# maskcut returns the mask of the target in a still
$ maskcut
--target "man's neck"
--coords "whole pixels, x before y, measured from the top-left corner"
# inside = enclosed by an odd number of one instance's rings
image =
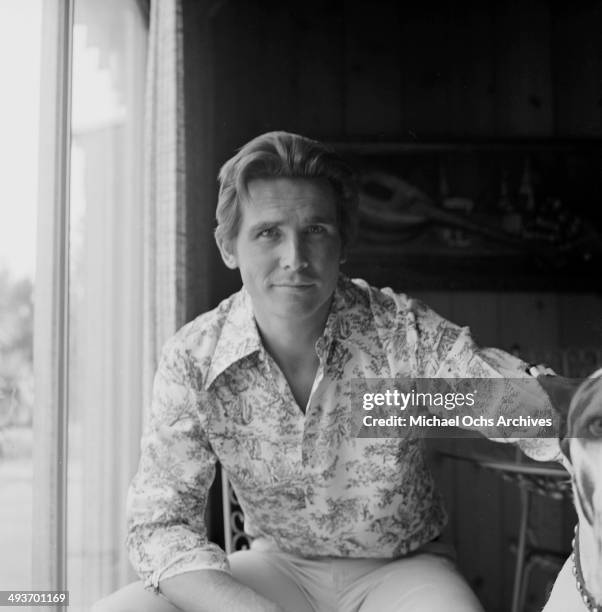
[[[315,346],[316,342],[323,334],[330,308],[329,302],[322,310],[311,317],[295,321],[282,318],[265,318],[256,315],[257,325],[265,347],[279,365],[288,364],[292,365],[296,362],[301,362],[316,359]]]

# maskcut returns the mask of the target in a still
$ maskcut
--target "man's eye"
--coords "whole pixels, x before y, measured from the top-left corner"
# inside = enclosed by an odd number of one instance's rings
[[[277,232],[276,228],[266,228],[258,233],[257,235],[258,237],[271,238],[276,236]]]
[[[588,423],[587,428],[589,434],[596,438],[602,438],[602,417],[595,417]]]
[[[326,231],[324,227],[320,225],[312,225],[307,228],[307,232],[311,234],[320,234],[325,232]]]

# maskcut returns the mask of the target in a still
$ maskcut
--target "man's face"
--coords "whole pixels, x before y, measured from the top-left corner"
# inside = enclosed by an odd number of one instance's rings
[[[275,317],[297,321],[325,317],[337,280],[341,255],[341,240],[338,227],[335,197],[331,186],[326,180],[308,179],[273,178],[251,180],[248,186],[249,197],[241,205],[242,217],[236,239],[229,244],[220,243],[220,250],[227,267],[240,269],[243,284],[251,296],[256,317],[260,322]]]

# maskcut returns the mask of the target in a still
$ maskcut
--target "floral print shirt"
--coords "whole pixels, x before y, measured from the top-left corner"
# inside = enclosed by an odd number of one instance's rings
[[[278,549],[303,556],[367,557],[394,558],[415,550],[438,535],[447,521],[445,512],[429,471],[420,439],[364,439],[352,435],[349,380],[361,378],[430,377],[525,377],[525,363],[497,349],[478,349],[468,331],[443,319],[418,300],[341,276],[334,295],[324,332],[316,344],[319,367],[305,412],[296,404],[285,377],[263,346],[253,317],[251,301],[244,288],[180,329],[164,348],[155,379],[150,420],[142,440],[140,465],[128,491],[128,547],[131,561],[148,588],[158,589],[159,580],[186,572],[208,568],[229,571],[226,553],[207,539],[204,520],[208,489],[214,478],[216,460],[225,468],[245,515],[245,530],[250,536],[268,538]],[[543,440],[530,440],[531,454],[550,460],[558,454],[557,442],[542,450]],[[552,410],[543,391],[538,399],[543,411]]]

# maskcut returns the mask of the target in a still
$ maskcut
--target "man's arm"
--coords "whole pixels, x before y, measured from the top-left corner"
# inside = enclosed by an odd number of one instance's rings
[[[159,579],[188,570],[209,568],[229,571],[226,555],[218,546],[209,542],[206,535],[204,516],[208,491],[215,474],[216,459],[208,442],[199,417],[199,405],[202,400],[187,353],[176,339],[171,339],[164,348],[154,381],[151,414],[141,442],[141,455],[137,472],[130,485],[127,501],[127,545],[131,563],[147,587],[157,590]]]
[[[495,425],[491,427],[467,427],[479,431],[496,442],[514,443],[530,458],[540,461],[562,461],[558,437],[549,437],[550,426],[526,427],[530,437],[522,437],[513,431],[517,432],[521,429],[497,424],[500,417],[510,419],[531,417],[535,421],[539,422],[547,420],[551,423],[558,423],[558,416],[555,412],[548,396],[540,384],[537,371],[528,372],[526,363],[514,356],[499,349],[478,347],[474,342],[467,327],[462,328],[453,346],[441,365],[437,375],[445,377],[475,379],[483,378],[500,381],[478,387],[482,396],[475,406],[478,410],[477,416],[483,416],[490,419]],[[485,391],[492,394],[488,397]]]
[[[208,490],[214,478],[216,458],[206,434],[205,421],[208,398],[203,391],[200,373],[186,350],[175,338],[166,345],[154,381],[151,416],[142,441],[139,468],[129,488],[127,507],[128,531],[127,544],[131,562],[147,587],[163,593],[167,599],[187,612],[202,610],[278,611],[278,607],[239,583],[231,576],[228,560],[223,550],[207,539],[204,517]]]
[[[542,461],[560,460],[561,456],[558,438],[538,437],[538,433],[532,428],[528,435],[533,437],[508,437],[509,429],[498,426],[499,418],[510,419],[518,417],[531,417],[538,422],[551,418],[553,423],[557,418],[546,393],[531,374],[527,372],[527,364],[513,355],[494,348],[480,348],[473,340],[468,327],[461,327],[446,320],[418,300],[410,300],[410,314],[406,314],[402,338],[415,344],[415,353],[418,372],[424,377],[439,379],[485,379],[478,386],[478,403],[472,412],[473,416],[482,416],[489,425],[462,426],[478,431],[487,437],[497,441],[514,443],[531,458]],[[548,434],[549,429],[542,428],[541,434]]]
[[[182,574],[160,581],[160,590],[171,602],[186,612],[214,612],[218,610],[235,610],[241,612],[284,612],[281,607],[260,595],[248,587],[238,582],[229,574],[221,571],[211,570],[201,570]]]

